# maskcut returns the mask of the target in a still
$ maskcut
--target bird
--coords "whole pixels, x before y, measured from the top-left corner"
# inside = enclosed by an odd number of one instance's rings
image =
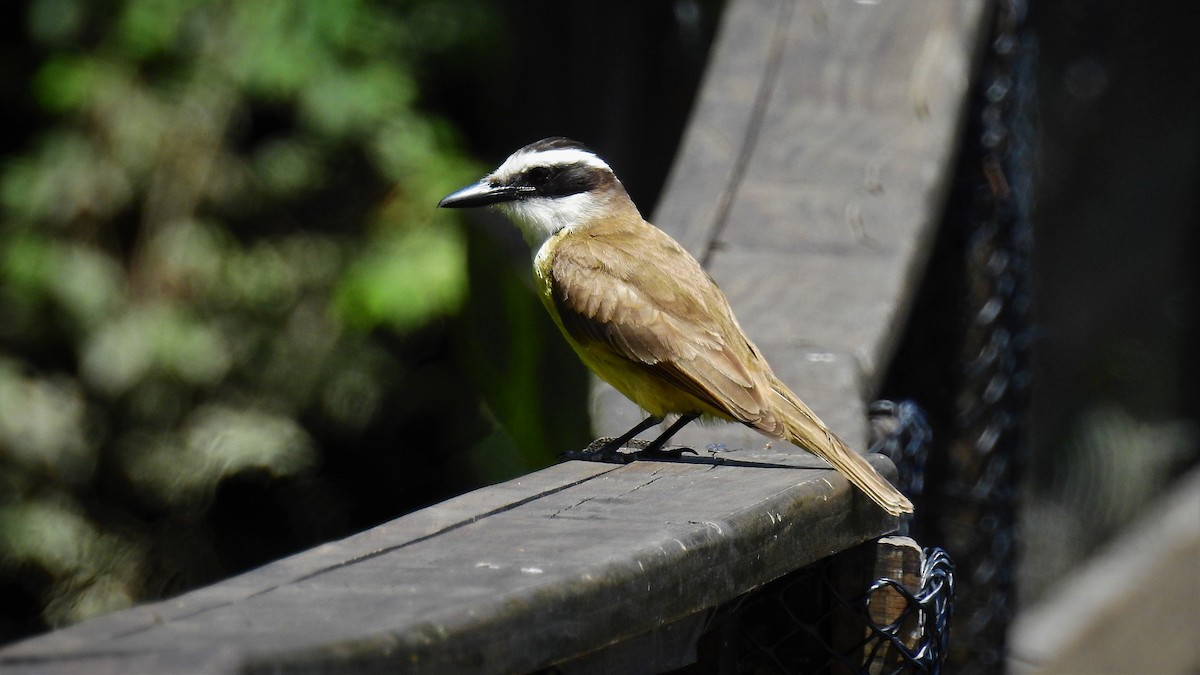
[[[668,234],[645,220],[608,163],[582,143],[556,135],[519,148],[485,177],[442,198],[439,208],[497,207],[517,226],[532,250],[534,285],[548,313],[576,354],[589,369],[648,413],[650,417],[594,451],[596,459],[609,460],[636,435],[674,415],[677,419],[637,455],[654,456],[677,431],[696,419],[741,423],[772,439],[783,440],[823,458],[891,516],[913,512],[911,502],[823,423],[805,403],[775,376],[761,352],[741,328],[724,293],[699,262]]]

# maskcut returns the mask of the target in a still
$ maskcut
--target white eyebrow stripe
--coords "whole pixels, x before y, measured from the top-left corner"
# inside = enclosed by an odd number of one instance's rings
[[[596,168],[611,171],[609,165],[592,153],[574,148],[563,148],[537,152],[518,152],[513,154],[490,175],[494,177],[513,177],[533,166],[565,166],[580,163]]]

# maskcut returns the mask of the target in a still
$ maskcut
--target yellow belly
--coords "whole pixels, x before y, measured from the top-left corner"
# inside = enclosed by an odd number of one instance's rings
[[[671,414],[699,414],[706,417],[733,421],[728,415],[715,409],[645,366],[604,350],[594,349],[579,345],[568,333],[562,331],[565,338],[586,366],[599,377],[649,413],[661,417]]]
[[[538,294],[551,317],[565,339],[583,363],[595,374],[651,415],[661,417],[673,414],[699,414],[705,418],[735,421],[726,413],[716,409],[658,374],[649,366],[615,353],[600,345],[586,345],[579,342],[565,329],[551,295],[547,276],[535,266],[535,275]]]

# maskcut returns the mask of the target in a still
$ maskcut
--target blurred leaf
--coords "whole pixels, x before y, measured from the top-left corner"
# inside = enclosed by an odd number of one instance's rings
[[[365,429],[380,411],[386,388],[384,378],[388,376],[387,361],[376,354],[365,354],[333,369],[328,383],[321,391],[320,404],[325,417],[332,423],[339,425],[345,432],[358,433]]]
[[[139,568],[126,565],[123,561],[128,555],[121,556],[113,555],[113,564],[94,570],[81,571],[65,583],[60,584],[46,604],[45,618],[52,627],[66,626],[134,605],[138,597],[139,577],[132,571]],[[114,549],[124,549],[119,542],[111,542],[110,547]]]
[[[28,5],[28,27],[32,38],[43,43],[65,43],[77,36],[84,23],[86,16],[84,3],[79,0],[36,0]]]
[[[319,156],[310,146],[294,139],[275,139],[260,146],[255,153],[253,160],[255,172],[272,195],[279,198],[287,198],[321,185],[324,175]]]
[[[206,297],[211,293],[226,293],[218,287],[224,282],[223,273],[229,251],[236,247],[233,239],[223,227],[213,222],[193,220],[176,220],[164,225],[147,244],[147,256],[159,264],[163,275],[174,280],[178,288],[195,297]]]
[[[133,0],[124,4],[116,25],[115,36],[132,57],[147,58],[168,50],[177,44],[185,20],[196,6],[202,4],[203,0]]]
[[[287,308],[295,299],[299,290],[301,272],[286,260],[272,242],[261,242],[249,248],[236,249],[225,257],[222,281],[225,291],[233,295],[238,304],[261,311],[281,311]]]
[[[244,565],[315,540],[332,513],[354,512],[362,525],[441,495],[437,474],[461,481],[462,470],[442,467],[487,432],[488,422],[462,390],[463,377],[441,319],[461,310],[468,287],[463,233],[434,207],[441,195],[481,171],[456,150],[457,132],[424,110],[418,86],[423,59],[491,34],[490,5],[480,0],[213,2],[209,0],[30,0],[24,48],[42,59],[19,65],[31,91],[16,93],[49,115],[26,126],[40,130],[0,165],[0,339],[7,358],[0,364],[0,571],[0,587],[13,584],[42,603],[43,618],[55,626],[216,576],[223,564]],[[226,510],[247,513],[237,500],[246,498],[263,530],[239,521],[234,539],[282,541],[228,558],[216,522]],[[377,479],[400,437],[441,450]],[[160,561],[191,559],[185,574]],[[321,462],[342,472],[328,477],[312,470]],[[13,576],[14,567],[44,569],[30,577]],[[519,372],[521,396],[537,380]],[[532,366],[525,350],[513,367]]]
[[[7,460],[67,484],[80,485],[91,479],[98,459],[97,450],[86,434],[87,411],[82,392],[74,380],[63,377],[48,379],[21,376],[12,362],[0,359],[0,432],[0,460]]]
[[[5,283],[15,290],[27,295],[42,297],[48,292],[49,274],[54,268],[51,264],[54,254],[53,247],[48,240],[42,237],[22,234],[7,239],[0,255],[0,272]]]
[[[124,302],[124,278],[123,271],[115,260],[93,248],[70,244],[54,247],[55,258],[48,269],[58,271],[48,281],[53,298],[83,335],[89,334],[109,319]]]
[[[127,205],[133,196],[133,187],[120,167],[99,152],[95,143],[84,134],[74,130],[51,133],[33,155],[7,162],[0,178],[0,203],[8,212],[13,222],[24,225],[35,222],[60,230],[82,217],[95,218],[108,218]]]
[[[106,326],[83,345],[81,373],[89,384],[111,397],[127,391],[151,373],[170,375],[194,385],[214,384],[225,374],[231,365],[230,355],[222,336],[214,327],[202,322],[182,308],[165,304],[134,307]]]
[[[71,333],[68,337],[73,341],[78,341],[107,322],[125,301],[124,273],[119,264],[101,251],[69,241],[47,238],[28,233],[21,233],[6,239],[0,233],[0,282],[6,292],[29,306],[39,306],[50,301],[58,311],[58,316]]]
[[[352,68],[330,68],[320,71],[307,83],[302,92],[300,113],[303,120],[317,130],[333,137],[367,132],[394,117],[410,104],[414,95],[412,82],[402,74],[384,64],[374,64],[368,67]],[[412,118],[410,114],[401,118]]]
[[[139,579],[144,573],[144,553],[136,543],[115,535],[103,532],[74,505],[65,500],[39,499],[0,507],[0,570],[28,567],[43,570],[59,580],[47,599],[45,617],[50,626],[58,626],[79,621],[129,605],[136,599]]]
[[[124,438],[121,456],[122,468],[127,478],[158,508],[171,508],[189,512],[208,506],[221,479],[249,469],[264,469],[276,476],[294,475],[311,467],[315,460],[312,438],[294,421],[285,417],[251,409],[236,409],[213,404],[199,409],[192,414],[179,433],[136,433]]]
[[[460,231],[453,227],[436,228],[425,227],[396,233],[375,243],[374,247],[351,265],[337,291],[335,303],[340,314],[353,325],[363,329],[385,324],[404,333],[434,317],[451,313],[459,307],[466,293],[465,245]]]
[[[34,83],[38,101],[48,110],[54,112],[63,112],[79,109],[88,100],[95,75],[96,61],[90,61],[76,56],[62,55],[50,58],[38,73]]]
[[[77,509],[42,500],[34,500],[0,507],[0,567],[34,564],[53,574],[62,575],[72,573],[81,563],[82,543],[95,539],[98,534],[95,528]]]

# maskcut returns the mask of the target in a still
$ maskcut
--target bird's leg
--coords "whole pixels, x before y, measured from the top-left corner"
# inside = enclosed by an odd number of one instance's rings
[[[683,452],[663,452],[662,448],[672,436],[685,426],[699,417],[698,413],[682,414],[674,423],[673,423],[659,436],[643,449],[636,454],[640,457],[647,457],[664,456],[678,458]]]
[[[608,462],[619,456],[619,450],[627,443],[644,430],[662,422],[662,417],[652,415],[639,423],[621,436],[608,441],[595,450],[587,450],[580,452],[570,452],[562,454],[564,458]]]

